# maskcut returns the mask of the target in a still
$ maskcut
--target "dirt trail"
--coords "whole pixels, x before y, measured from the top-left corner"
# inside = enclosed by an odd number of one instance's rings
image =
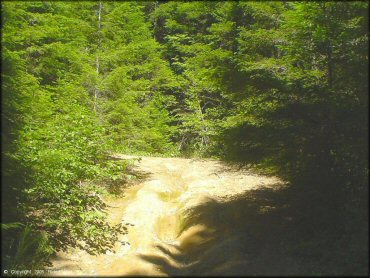
[[[149,173],[149,178],[140,184],[131,187],[121,199],[109,202],[110,208],[109,221],[115,224],[121,221],[132,224],[128,228],[128,234],[122,235],[115,247],[115,253],[109,253],[97,256],[92,256],[81,250],[71,249],[67,252],[61,252],[53,262],[53,269],[57,275],[105,275],[172,275],[180,275],[193,274],[197,275],[214,274],[229,274],[225,269],[237,268],[243,258],[237,252],[238,243],[241,239],[237,235],[238,214],[242,208],[234,209],[226,214],[221,210],[217,209],[217,205],[226,204],[242,195],[247,191],[262,187],[278,187],[282,185],[281,181],[274,177],[268,177],[256,175],[240,170],[235,170],[215,160],[196,160],[177,158],[142,157],[136,166],[138,170]],[[207,221],[197,221],[196,209],[204,204],[210,204],[211,199],[214,205],[205,206]],[[206,223],[216,222],[221,223],[226,223],[222,228],[223,234],[212,226]],[[119,155],[123,160],[134,156]],[[122,244],[127,240],[130,244]]]

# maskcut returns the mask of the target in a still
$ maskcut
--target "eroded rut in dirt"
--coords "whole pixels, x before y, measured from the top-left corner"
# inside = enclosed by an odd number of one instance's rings
[[[97,256],[90,255],[81,250],[71,249],[67,252],[61,252],[53,262],[53,269],[57,275],[151,275],[215,275],[244,274],[237,271],[244,271],[238,266],[245,265],[247,259],[239,249],[240,241],[248,240],[245,234],[239,230],[239,224],[244,221],[243,207],[234,201],[250,190],[263,187],[278,188],[283,184],[278,178],[255,175],[245,171],[232,169],[215,160],[196,160],[176,158],[166,158],[142,157],[136,168],[150,174],[144,182],[127,190],[124,198],[111,202],[110,221],[115,224],[119,222],[130,223],[127,234],[122,236],[115,246],[115,253],[111,252]],[[123,160],[134,156],[119,155]],[[232,201],[235,207],[226,207]],[[126,240],[130,244],[123,244]]]

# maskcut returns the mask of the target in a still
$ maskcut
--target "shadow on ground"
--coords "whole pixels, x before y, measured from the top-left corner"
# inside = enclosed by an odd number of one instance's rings
[[[355,229],[357,233],[346,231],[346,227],[340,227],[341,222],[334,219],[323,225],[320,215],[305,215],[304,209],[299,211],[288,202],[294,197],[288,189],[273,190],[264,188],[245,193],[225,202],[210,199],[186,212],[178,239],[179,246],[164,244],[156,246],[162,255],[141,255],[141,259],[155,265],[162,271],[170,276],[184,276],[188,275],[207,276],[277,275],[366,275],[368,270],[367,228]],[[140,275],[140,273],[130,273],[130,275]],[[320,213],[316,209],[314,213]]]

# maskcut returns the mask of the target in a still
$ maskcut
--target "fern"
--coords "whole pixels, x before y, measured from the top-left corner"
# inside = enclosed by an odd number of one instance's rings
[[[1,230],[6,231],[14,229],[18,229],[24,227],[24,224],[23,224],[19,222],[15,222],[11,223],[5,223],[7,224],[1,223]]]

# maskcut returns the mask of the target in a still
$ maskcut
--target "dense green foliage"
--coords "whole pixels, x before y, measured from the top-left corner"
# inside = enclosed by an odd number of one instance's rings
[[[3,223],[26,222],[36,231],[46,234],[55,250],[68,245],[82,245],[90,251],[102,251],[114,241],[117,233],[104,222],[103,203],[98,195],[106,189],[100,185],[121,177],[126,165],[106,161],[106,154],[111,151],[186,156],[212,156],[253,165],[266,172],[276,174],[290,182],[293,193],[290,204],[302,221],[309,224],[313,237],[320,233],[338,233],[347,236],[367,233],[368,134],[368,2],[305,2],[195,1],[138,2],[2,2],[2,89],[3,93],[2,122],[3,174]],[[12,257],[15,251],[6,250]],[[11,229],[22,230],[17,225]]]
[[[99,83],[100,98],[98,104],[99,114],[106,128],[106,132],[112,143],[122,151],[131,152],[140,151],[150,153],[167,153],[173,150],[173,145],[170,141],[174,131],[171,123],[174,121],[166,108],[173,102],[173,97],[164,93],[177,85],[173,75],[166,63],[160,56],[160,46],[153,38],[149,29],[149,24],[144,21],[144,15],[139,4],[132,2],[110,4],[103,3],[102,10],[101,44],[97,54],[100,60]]]
[[[91,108],[92,101],[87,88],[89,75],[94,71],[94,64],[90,61],[91,55],[86,49],[89,44],[89,31],[93,30],[88,22],[82,21],[78,15],[79,7],[69,3],[39,3],[25,2],[13,3],[5,2],[3,6],[3,39],[2,43],[3,85],[3,134],[3,190],[5,197],[3,201],[3,222],[7,223],[17,221],[30,223],[34,232],[10,229],[4,232],[5,239],[9,244],[3,245],[5,255],[16,256],[16,240],[12,246],[11,238],[19,237],[20,245],[23,237],[31,238],[48,235],[52,247],[56,250],[72,245],[82,246],[91,252],[101,251],[112,245],[117,237],[117,230],[121,227],[111,227],[105,223],[104,204],[97,193],[102,190],[89,181],[124,169],[125,165],[113,165],[104,161],[105,144],[103,137],[103,130]],[[25,257],[32,256],[32,251],[37,253],[37,248],[28,248],[30,252]],[[76,25],[82,27],[77,30]]]

